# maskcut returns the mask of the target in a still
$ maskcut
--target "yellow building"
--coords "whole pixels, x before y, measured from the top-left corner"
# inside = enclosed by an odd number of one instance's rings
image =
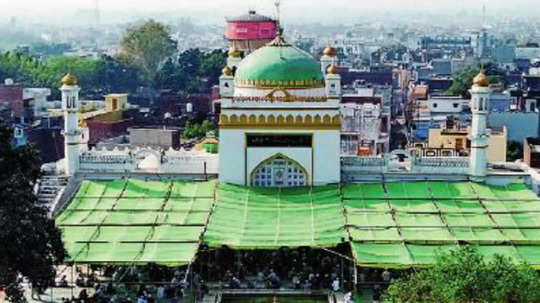
[[[127,104],[128,100],[128,94],[109,94],[105,96],[105,107],[107,112],[110,112],[122,110],[126,109]]]
[[[428,145],[428,149],[453,149],[457,151],[464,151],[468,154],[470,150],[470,141],[468,137],[471,128],[463,128],[459,129],[429,129]],[[507,130],[505,126],[504,128],[498,130],[488,129],[490,135],[488,143],[488,162],[506,162],[507,138]]]

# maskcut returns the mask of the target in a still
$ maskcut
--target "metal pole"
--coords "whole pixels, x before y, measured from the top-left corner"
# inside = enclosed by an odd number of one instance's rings
[[[354,295],[358,294],[357,293],[358,276],[357,268],[356,264],[353,264],[354,268],[353,273],[354,273],[353,282],[354,280],[353,284],[354,283],[353,287],[354,291]]]
[[[75,287],[74,280],[74,269],[75,263],[73,263],[71,267],[71,299],[75,298],[74,297],[74,285]]]
[[[343,258],[340,258],[341,266],[341,287],[344,288],[344,265]]]

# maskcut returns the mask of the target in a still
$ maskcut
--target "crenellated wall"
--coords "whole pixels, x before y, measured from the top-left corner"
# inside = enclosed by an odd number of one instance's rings
[[[125,149],[121,150],[116,148],[112,150],[103,149],[99,150],[93,149],[80,155],[80,172],[87,172],[114,173],[124,173],[128,172],[132,173],[141,172],[166,173],[191,174],[217,174],[219,166],[219,158],[217,154],[211,154],[204,151],[184,150],[166,150],[147,148]]]

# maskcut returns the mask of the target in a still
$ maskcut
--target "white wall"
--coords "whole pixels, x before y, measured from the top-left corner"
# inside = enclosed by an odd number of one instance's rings
[[[280,152],[290,158],[300,163],[308,171],[310,181],[313,171],[313,181],[315,185],[319,185],[331,183],[340,182],[340,134],[339,130],[318,130],[314,131],[304,130],[272,130],[250,129],[245,130],[227,129],[220,129],[220,149],[219,153],[220,159],[219,177],[221,182],[226,182],[244,185],[246,178],[245,174],[247,162],[247,175],[248,179],[252,170],[261,162]],[[274,134],[278,133],[289,134],[313,134],[314,138],[313,143],[313,169],[311,166],[312,152],[310,148],[289,148],[285,147],[267,148],[249,148],[246,153],[245,133],[270,133]]]

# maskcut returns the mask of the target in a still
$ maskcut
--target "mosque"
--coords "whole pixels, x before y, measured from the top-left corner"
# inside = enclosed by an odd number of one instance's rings
[[[416,157],[400,150],[381,156],[340,156],[340,116],[341,86],[336,49],[327,47],[319,62],[310,55],[287,42],[278,23],[275,39],[244,56],[233,45],[229,52],[229,59],[220,78],[219,154],[182,150],[87,150],[82,142],[77,118],[79,89],[75,76],[68,74],[62,80],[62,101],[65,118],[65,159],[59,164],[71,180],[56,200],[53,211],[57,224],[64,232],[64,242],[72,263],[111,264],[145,264],[149,262],[174,266],[195,263],[200,244],[237,249],[274,249],[305,246],[328,248],[348,242],[356,265],[401,268],[432,263],[437,250],[465,244],[476,244],[486,256],[498,252],[540,266],[539,252],[540,228],[535,212],[539,209],[540,201],[531,189],[536,190],[538,177],[531,171],[512,164],[489,164],[486,151],[489,135],[486,124],[491,89],[487,78],[482,72],[474,78],[470,92],[472,117],[470,157]],[[152,158],[155,165],[142,165]]]
[[[389,155],[368,157],[340,156],[340,139],[341,119],[340,115],[341,81],[337,66],[337,51],[331,47],[326,47],[319,63],[311,55],[293,46],[284,39],[280,28],[272,41],[241,59],[239,52],[234,46],[230,48],[228,64],[223,69],[219,82],[221,99],[216,102],[220,104],[221,112],[219,118],[219,155],[193,150],[156,150],[149,147],[135,150],[89,150],[82,139],[78,121],[78,88],[76,77],[68,73],[62,80],[62,99],[65,118],[65,159],[58,163],[67,176],[79,173],[93,174],[114,173],[151,173],[177,175],[206,175],[217,176],[221,182],[246,186],[269,187],[283,187],[314,186],[344,182],[368,180],[375,175],[409,172],[401,175],[405,179],[418,174],[468,178],[481,181],[489,177],[486,153],[488,135],[486,121],[490,90],[486,76],[481,73],[474,80],[471,91],[473,116],[470,157],[415,157],[404,151],[394,151]],[[406,167],[391,158],[397,154],[403,154],[408,161]]]

